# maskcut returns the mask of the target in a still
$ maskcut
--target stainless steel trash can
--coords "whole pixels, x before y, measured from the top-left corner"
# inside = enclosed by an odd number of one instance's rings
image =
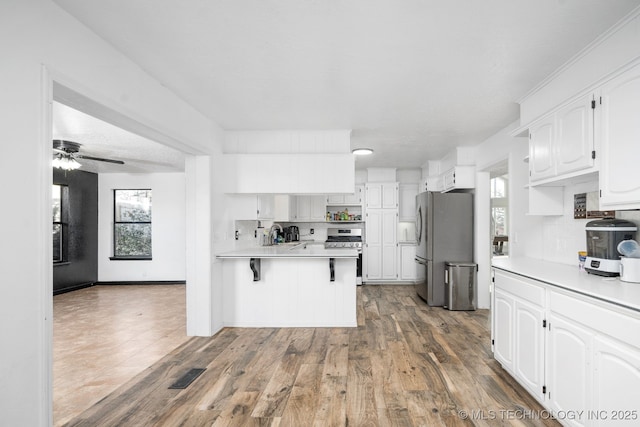
[[[468,262],[445,262],[445,303],[444,307],[450,310],[476,310],[477,306],[477,264]]]

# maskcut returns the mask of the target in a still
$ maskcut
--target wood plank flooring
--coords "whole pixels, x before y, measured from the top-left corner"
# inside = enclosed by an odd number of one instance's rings
[[[134,285],[118,286],[110,285],[92,287],[54,296],[53,301],[53,360],[54,426],[60,426],[92,406],[142,371],[157,362],[178,346],[190,338],[186,336],[185,285]]]
[[[358,328],[269,328],[255,329],[225,328],[212,338],[192,338],[65,425],[72,426],[449,426],[488,426],[503,425],[526,426],[557,426],[558,422],[521,416],[521,411],[541,411],[542,407],[510,377],[491,356],[488,311],[452,312],[427,306],[415,293],[414,286],[364,286],[358,288]],[[205,372],[185,390],[167,389],[170,385],[192,368],[206,368]]]

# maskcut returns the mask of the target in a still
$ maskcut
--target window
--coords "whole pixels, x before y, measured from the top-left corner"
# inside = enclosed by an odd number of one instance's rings
[[[152,258],[152,191],[148,189],[128,190],[115,189],[114,194],[114,250],[112,259],[132,259],[136,260],[143,259],[147,260]]]
[[[67,230],[67,204],[68,200],[67,193],[67,187],[60,185],[52,185],[52,209],[53,215],[52,219],[53,255],[53,262],[56,263],[66,262],[67,258],[66,253],[67,244],[66,240]]]
[[[493,255],[508,255],[508,175],[503,175],[491,179],[491,233],[492,243],[494,247]]]

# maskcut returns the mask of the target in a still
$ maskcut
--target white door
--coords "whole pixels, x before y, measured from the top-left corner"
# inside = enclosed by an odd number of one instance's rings
[[[515,301],[515,331],[514,338],[515,342],[514,357],[514,371],[521,384],[527,388],[529,392],[541,400],[544,399],[543,389],[544,381],[544,337],[545,328],[543,327],[544,313],[543,308],[519,299]]]
[[[362,185],[357,185],[353,194],[344,195],[344,203],[348,205],[361,205],[362,203],[363,187]]]
[[[592,332],[574,323],[556,316],[551,313],[548,318],[549,326],[547,346],[547,388],[550,408],[555,411],[583,411],[592,408],[588,390],[592,390],[591,379],[591,342]],[[565,420],[569,425],[576,426],[586,425],[578,420]]]
[[[330,205],[340,205],[344,203],[344,200],[345,196],[340,194],[341,195],[328,195],[326,199],[327,204]]]
[[[592,156],[594,149],[593,131],[594,115],[594,108],[592,107],[593,95],[582,98],[559,111],[556,115],[556,119],[557,133],[555,141],[556,153],[556,170],[558,175],[590,168],[594,166],[595,161]]]
[[[257,198],[257,219],[274,219],[274,195],[258,195]]]
[[[399,220],[405,222],[414,222],[416,213],[416,197],[418,193],[418,184],[399,184]]]
[[[529,157],[530,177],[531,181],[535,181],[555,175],[554,155],[553,151],[554,129],[554,118],[551,116],[533,126],[530,130],[529,153]]]
[[[640,208],[640,180],[636,179],[638,170],[638,159],[640,159],[640,119],[638,113],[640,109],[640,66],[637,66],[603,86],[601,91],[602,97],[601,119],[602,129],[602,150],[601,168],[599,177],[601,188],[601,206],[612,207]]]

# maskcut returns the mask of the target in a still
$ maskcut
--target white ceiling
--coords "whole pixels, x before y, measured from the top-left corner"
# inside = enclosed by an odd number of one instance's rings
[[[117,173],[184,172],[184,154],[178,151],[117,127],[60,103],[54,101],[52,110],[53,132],[53,139],[61,139],[79,143],[82,145],[78,153],[94,157],[125,161],[124,165],[115,164],[84,159],[78,159],[82,166],[81,170],[96,173]]]
[[[147,72],[225,129],[352,129],[352,147],[371,146],[377,154],[357,161],[357,167],[420,167],[426,160],[441,158],[452,146],[477,144],[518,118],[518,99],[639,4],[640,0],[240,0],[229,1],[137,0],[53,0],[143,68]]]

